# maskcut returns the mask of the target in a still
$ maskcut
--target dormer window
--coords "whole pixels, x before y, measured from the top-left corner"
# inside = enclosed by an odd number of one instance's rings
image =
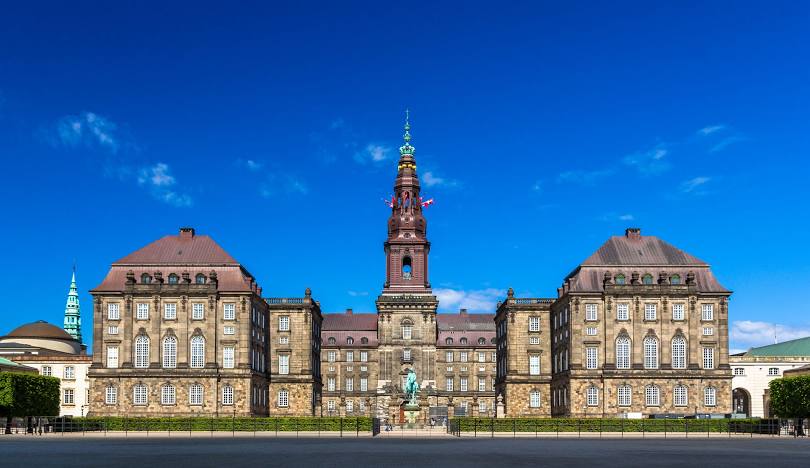
[[[402,278],[409,281],[412,277],[412,259],[408,256],[404,256],[402,262]]]
[[[481,345],[487,344],[485,338],[481,337],[478,340],[478,344]]]
[[[645,274],[642,279],[643,284],[646,285],[652,285],[653,283],[653,276],[649,274]]]
[[[195,280],[196,284],[205,284],[206,282],[206,278],[204,274],[200,273],[196,275]]]
[[[453,339],[449,337],[445,340],[446,345],[452,345],[453,343]]]
[[[354,339],[352,337],[348,337],[346,341],[348,345],[350,345],[354,344]]]
[[[626,283],[626,279],[625,275],[621,274],[617,274],[615,278],[615,284],[620,285],[625,285]]]
[[[368,338],[366,337],[362,337],[361,340],[361,344],[368,344]]]
[[[168,276],[168,283],[171,284],[178,284],[179,280],[179,276],[173,273]]]
[[[336,344],[336,339],[333,337],[329,337],[328,340],[328,344],[332,345]]]
[[[680,276],[676,274],[677,275],[672,275],[670,279],[670,283],[673,285],[677,285],[681,284],[681,278]]]
[[[468,341],[467,338],[461,338],[460,340],[460,344],[465,345],[469,342]]]
[[[152,279],[150,275],[147,273],[145,273],[141,275],[141,283],[146,284],[150,284]]]

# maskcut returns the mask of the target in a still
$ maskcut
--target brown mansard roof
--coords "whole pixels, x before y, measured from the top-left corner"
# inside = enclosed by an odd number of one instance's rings
[[[363,330],[369,331],[372,330],[377,330],[377,313],[330,313],[323,315],[322,330],[346,331]]]

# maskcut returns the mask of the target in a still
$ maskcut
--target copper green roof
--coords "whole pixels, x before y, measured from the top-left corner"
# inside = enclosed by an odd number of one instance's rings
[[[810,337],[806,337],[751,349],[744,355],[749,356],[770,356],[777,357],[800,356],[810,356]]]

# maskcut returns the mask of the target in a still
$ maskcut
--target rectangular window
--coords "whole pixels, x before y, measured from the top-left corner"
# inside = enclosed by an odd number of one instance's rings
[[[713,304],[702,304],[702,320],[706,321],[710,321],[713,320]]]
[[[148,319],[149,311],[149,304],[147,303],[138,303],[136,307],[136,319],[141,320],[146,320]]]
[[[540,392],[538,391],[531,391],[530,394],[530,407],[535,408],[539,408],[540,406]]]
[[[287,391],[285,390],[281,390],[278,394],[278,406],[281,407],[288,407],[289,405],[289,395]]]
[[[197,320],[202,320],[204,316],[204,304],[200,303],[196,303],[192,304],[192,319]]]
[[[453,352],[451,351],[447,351],[446,354],[446,362],[453,362]]]
[[[491,362],[497,362],[497,352],[493,351],[492,353],[491,351]]]
[[[360,361],[363,362],[367,362],[368,360],[368,352],[366,351],[361,351],[360,354]]]
[[[336,379],[333,377],[328,377],[327,380],[327,390],[330,391],[335,391],[336,385]]]
[[[105,393],[105,403],[108,405],[113,405],[117,404],[117,387],[111,386],[107,386]]]
[[[289,343],[289,337],[287,336],[283,336],[279,337],[279,344],[282,345],[288,345]]]
[[[465,377],[461,377],[460,380],[460,391],[465,392],[468,390],[468,379]]]
[[[479,392],[483,392],[486,391],[486,378],[484,377],[479,377],[478,380],[478,390]]]
[[[334,412],[336,408],[336,405],[334,400],[328,400],[327,402],[327,406],[328,412]]]
[[[402,335],[403,339],[412,339],[412,325],[406,324],[402,326]]]
[[[71,366],[66,366],[64,369],[64,379],[71,380],[75,379],[75,367]]]
[[[63,404],[68,405],[73,405],[74,403],[74,391],[75,390],[67,388],[63,390]]]
[[[108,334],[111,335],[117,335],[119,332],[119,327],[115,325],[110,325],[108,328]]]
[[[486,354],[483,352],[478,352],[478,362],[486,362]]]
[[[161,405],[174,405],[176,401],[176,396],[175,387],[171,385],[165,385],[161,387]]]
[[[364,392],[368,390],[368,379],[364,377],[363,376],[360,380],[360,390]]]
[[[175,303],[167,303],[165,304],[164,305],[164,319],[168,320],[172,320],[176,319],[176,312],[177,308]]]
[[[189,394],[189,404],[198,406],[203,404],[203,389],[202,385],[198,384],[194,384],[190,387]]]
[[[328,362],[332,363],[335,362],[336,358],[336,352],[334,351],[329,351],[328,354]]]
[[[625,303],[621,303],[617,304],[617,320],[624,321],[630,320],[629,319],[629,304]]]
[[[235,304],[233,303],[225,303],[224,306],[224,311],[223,316],[224,320],[235,320]]]
[[[233,326],[224,326],[224,327],[223,331],[224,335],[234,335],[235,333],[235,327]]]
[[[657,308],[656,304],[645,304],[645,314],[644,319],[648,321],[652,321],[656,320],[657,314]]]
[[[107,368],[118,368],[118,359],[119,361],[118,352],[118,346],[107,346]]]
[[[645,388],[645,400],[646,406],[660,406],[660,391],[658,387],[652,385]]]
[[[713,333],[714,329],[711,327],[704,327],[703,330],[703,335],[706,336],[711,336],[715,333]]]
[[[147,386],[140,384],[139,385],[135,385],[134,390],[133,401],[135,405],[146,405],[148,400],[147,399]]]
[[[487,404],[485,401],[481,401],[480,403],[479,401],[479,409],[478,407],[479,414],[486,414],[488,410],[487,409]]]
[[[346,401],[346,412],[349,413],[353,413],[354,411],[354,402],[350,400],[348,401]]]
[[[598,406],[598,389],[595,387],[588,387],[586,394],[587,406]]]
[[[539,345],[540,343],[540,337],[538,336],[530,336],[529,339],[529,344],[532,345]]]
[[[587,327],[586,330],[586,335],[590,336],[594,336],[597,335],[598,331],[599,330],[595,327]]]
[[[734,368],[733,375],[738,376],[744,376],[745,374],[745,369],[743,368]]]
[[[52,376],[52,367],[50,366],[42,366],[41,375],[46,376]]]
[[[779,369],[775,367],[772,367],[768,369],[768,376],[778,376],[779,374]]]
[[[712,387],[707,387],[704,392],[704,402],[705,406],[716,406],[716,389]]]
[[[585,309],[586,307],[586,315],[585,320],[589,321],[593,321],[597,320],[597,304],[586,304]]]
[[[623,385],[618,387],[617,396],[617,400],[618,406],[623,407],[627,407],[631,405],[631,396],[632,394],[631,387],[627,385]]]
[[[119,320],[120,318],[120,307],[118,303],[112,303],[108,304],[108,319],[111,320]]]
[[[407,348],[405,349],[403,349],[403,360],[406,361],[411,361],[411,349]]]
[[[687,387],[682,385],[676,385],[674,389],[673,396],[673,405],[676,406],[683,407],[687,406],[688,402],[687,395]]]
[[[672,313],[672,319],[677,321],[681,321],[684,320],[684,304],[676,303],[677,304],[673,304]]]
[[[453,385],[454,383],[453,378],[447,378],[446,381],[446,390],[449,391],[453,391]]]
[[[279,355],[279,374],[284,375],[290,374],[289,373],[289,362],[290,356],[285,354],[281,355]]]
[[[714,369],[714,348],[709,347],[705,347],[703,350],[703,369]]]
[[[227,385],[222,388],[222,405],[233,405],[234,401],[234,391],[233,386]]]
[[[235,348],[232,346],[225,346],[223,349],[223,368],[230,369],[234,368],[235,364]]]
[[[529,363],[530,365],[530,375],[539,375],[540,373],[540,356],[538,355],[530,355]]]
[[[290,329],[290,317],[285,315],[286,316],[279,316],[279,331],[289,331]]]
[[[460,362],[468,362],[468,354],[466,351],[462,351],[461,353],[460,351]]]
[[[353,391],[353,378],[346,378],[345,383],[345,389],[348,393],[349,392]]]
[[[535,316],[531,316],[533,317],[529,317],[529,331],[532,332],[539,332],[540,330],[540,318]]]
[[[346,354],[346,362],[353,362],[353,351],[347,351]]]
[[[586,369],[597,369],[598,365],[598,351],[596,347],[586,347]]]

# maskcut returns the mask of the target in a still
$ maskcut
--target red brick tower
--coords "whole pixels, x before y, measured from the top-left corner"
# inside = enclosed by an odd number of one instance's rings
[[[431,288],[428,278],[428,256],[431,245],[426,236],[426,221],[422,212],[422,201],[420,195],[420,185],[416,170],[416,165],[414,157],[415,148],[409,144],[411,139],[409,122],[406,118],[404,139],[405,143],[400,149],[400,158],[398,162],[398,171],[394,186],[394,195],[391,201],[391,215],[388,222],[388,236],[384,246],[386,257],[386,278],[383,294],[399,294],[403,293],[420,294],[431,294]]]

